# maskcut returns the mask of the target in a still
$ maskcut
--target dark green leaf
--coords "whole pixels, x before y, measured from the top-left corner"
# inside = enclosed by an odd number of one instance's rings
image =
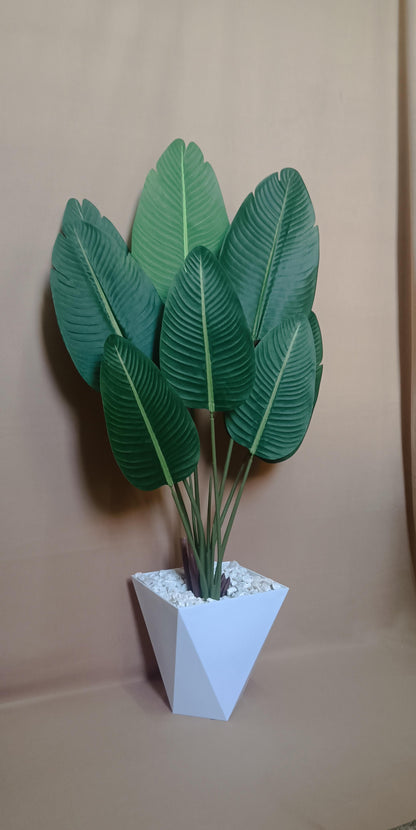
[[[51,289],[59,326],[66,346],[79,372],[89,385],[99,390],[99,370],[105,341],[112,332],[127,337],[149,357],[153,356],[155,335],[160,321],[161,301],[154,287],[144,272],[127,251],[116,240],[113,234],[100,226],[81,221],[70,224],[70,213],[75,205],[70,205],[65,214],[64,232],[58,235],[52,254]]]
[[[301,176],[295,170],[287,168],[268,177],[259,184],[254,194],[250,194],[243,203],[234,220],[226,237],[220,259],[228,273],[243,307],[254,341],[258,340],[284,319],[310,313],[314,297],[319,257],[319,236],[311,201]]]
[[[84,221],[95,226],[108,234],[120,247],[126,254],[128,251],[127,245],[120,234],[111,221],[101,215],[96,206],[85,198],[81,205],[75,198],[70,198],[67,203],[62,222],[62,231],[65,236],[66,230],[78,225]]]
[[[199,438],[194,422],[182,401],[171,388],[153,362],[126,340],[113,334],[106,342],[101,367],[101,391],[108,434],[115,459],[126,478],[136,487],[143,490],[153,490],[165,484],[170,486],[188,476],[194,471],[199,459]]]
[[[250,453],[269,461],[281,460],[291,454],[299,445],[309,424],[314,404],[315,392],[316,364],[315,345],[308,317],[287,319],[266,335],[255,349],[256,371],[253,387],[248,399],[233,412],[226,416],[227,429],[233,439],[249,449]]]
[[[206,408],[211,411],[232,409],[245,399],[252,385],[254,373],[254,351],[250,335],[241,306],[229,281],[215,257],[206,248],[196,248],[189,255],[175,279],[168,296],[163,317],[160,346],[160,362],[162,371],[169,382],[182,398],[187,406],[193,408]]]

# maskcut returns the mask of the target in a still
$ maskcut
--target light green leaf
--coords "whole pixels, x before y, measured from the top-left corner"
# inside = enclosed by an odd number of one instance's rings
[[[194,422],[182,401],[170,387],[154,363],[125,339],[112,334],[106,341],[101,369],[101,391],[108,433],[113,453],[120,468],[130,483],[141,490],[153,490],[165,484],[171,487],[191,474],[197,465],[199,457],[199,438]]]
[[[156,170],[151,170],[146,179],[135,217],[132,234],[132,254],[141,264],[155,285],[161,298],[165,301],[170,284],[190,251],[200,245],[207,247],[214,253],[218,253],[229,224],[221,192],[213,169],[204,159],[201,150],[192,142],[186,147],[183,140],[175,139],[157,161]]]
[[[189,408],[206,408],[211,411],[232,409],[245,399],[250,390],[254,375],[254,348],[241,306],[229,281],[214,255],[207,249],[200,247],[190,253],[174,281],[168,296],[163,317],[160,345],[160,359],[161,371]]]
[[[299,445],[309,424],[314,404],[315,393],[316,361],[315,345],[309,320],[306,316],[286,320],[266,335],[255,348],[256,368],[255,380],[250,395],[240,407],[226,416],[226,425],[231,438],[249,449],[250,453],[269,461],[281,460],[291,454]]]
[[[51,289],[59,326],[66,346],[78,370],[87,383],[99,390],[99,371],[105,340],[113,333],[127,337],[149,357],[153,357],[155,336],[159,325],[161,312],[161,301],[153,285],[138,264],[106,228],[83,221],[70,223],[69,211],[75,208],[72,204],[65,214],[64,232],[58,235],[52,254]]]
[[[297,171],[286,167],[280,174],[274,173],[259,184],[254,194],[250,194],[243,203],[232,223],[224,243],[220,258],[241,301],[254,341],[258,340],[284,319],[310,313],[314,298],[319,258],[319,236],[311,200],[301,177]]]

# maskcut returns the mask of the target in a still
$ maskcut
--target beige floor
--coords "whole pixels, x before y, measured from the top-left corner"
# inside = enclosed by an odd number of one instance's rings
[[[0,710],[1,752],[2,830],[127,830],[172,828],[210,830],[217,828],[300,830],[385,830],[411,820],[416,814],[416,647],[376,643],[360,647],[346,647],[313,653],[290,652],[276,658],[264,652],[228,724],[171,715],[159,681],[102,686],[82,691],[5,704]]]

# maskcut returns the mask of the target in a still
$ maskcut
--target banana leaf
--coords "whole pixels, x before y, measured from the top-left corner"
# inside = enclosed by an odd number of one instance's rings
[[[176,277],[169,293],[164,312],[160,340],[160,365],[163,373],[171,385],[190,408],[208,408],[211,412],[233,409],[245,399],[250,390],[254,375],[254,348],[241,306],[229,280],[217,260],[209,250],[199,247],[191,252]]]
[[[186,407],[164,378],[155,364],[130,342],[116,335],[111,335],[106,342],[101,369],[101,392],[108,434],[114,456],[121,470],[130,483],[142,490],[153,490],[165,484],[171,487],[191,474],[198,463],[200,447],[198,434],[194,423]]]
[[[190,251],[197,246],[207,247],[214,253],[218,253],[229,224],[220,188],[211,165],[205,162],[201,150],[193,141],[187,147],[181,138],[172,142],[159,159],[155,169],[151,170],[146,179],[136,212],[132,233],[132,254],[140,263],[155,285],[162,300],[165,301],[172,281]]]
[[[110,224],[99,222],[95,225],[70,215],[77,209],[73,203],[68,205],[64,217],[63,232],[58,235],[53,249],[50,282],[57,319],[65,344],[78,371],[90,386],[99,390],[99,371],[105,342],[108,336],[113,333],[127,337],[149,357],[154,355],[156,334],[159,329],[162,305],[156,290],[143,270],[120,243],[113,232],[108,230]]]
[[[312,204],[303,180],[296,170],[287,168],[264,179],[244,201],[232,223],[225,239],[220,259],[230,278],[243,307],[254,343],[258,341],[269,331],[285,319],[310,313],[315,293],[319,258],[319,236]]]
[[[302,441],[309,424],[315,401],[316,377],[316,350],[311,325],[306,315],[299,318],[291,318],[278,325],[261,340],[255,350],[256,373],[251,393],[242,405],[226,416],[226,427],[231,437],[241,445],[248,448],[250,453],[268,461],[282,460],[292,454]]]

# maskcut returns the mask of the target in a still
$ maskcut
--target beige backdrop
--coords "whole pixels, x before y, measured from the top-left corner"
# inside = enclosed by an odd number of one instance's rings
[[[90,198],[127,238],[144,177],[173,137],[197,141],[216,170],[231,218],[247,193],[267,174],[288,165],[301,171],[314,202],[321,238],[321,259],[316,305],[323,332],[325,353],[322,391],[308,436],[296,457],[279,466],[262,466],[250,483],[230,543],[228,555],[291,586],[291,591],[269,645],[270,653],[387,639],[399,644],[414,639],[414,590],[406,529],[400,420],[397,258],[397,4],[388,0],[209,0],[75,0],[64,2],[3,1],[1,47],[2,126],[1,289],[1,527],[0,598],[3,693],[7,696],[134,676],[153,665],[128,587],[128,574],[175,563],[176,520],[162,492],[151,498],[134,492],[121,478],[108,450],[99,400],[76,375],[58,334],[48,288],[51,251],[67,197]]]

